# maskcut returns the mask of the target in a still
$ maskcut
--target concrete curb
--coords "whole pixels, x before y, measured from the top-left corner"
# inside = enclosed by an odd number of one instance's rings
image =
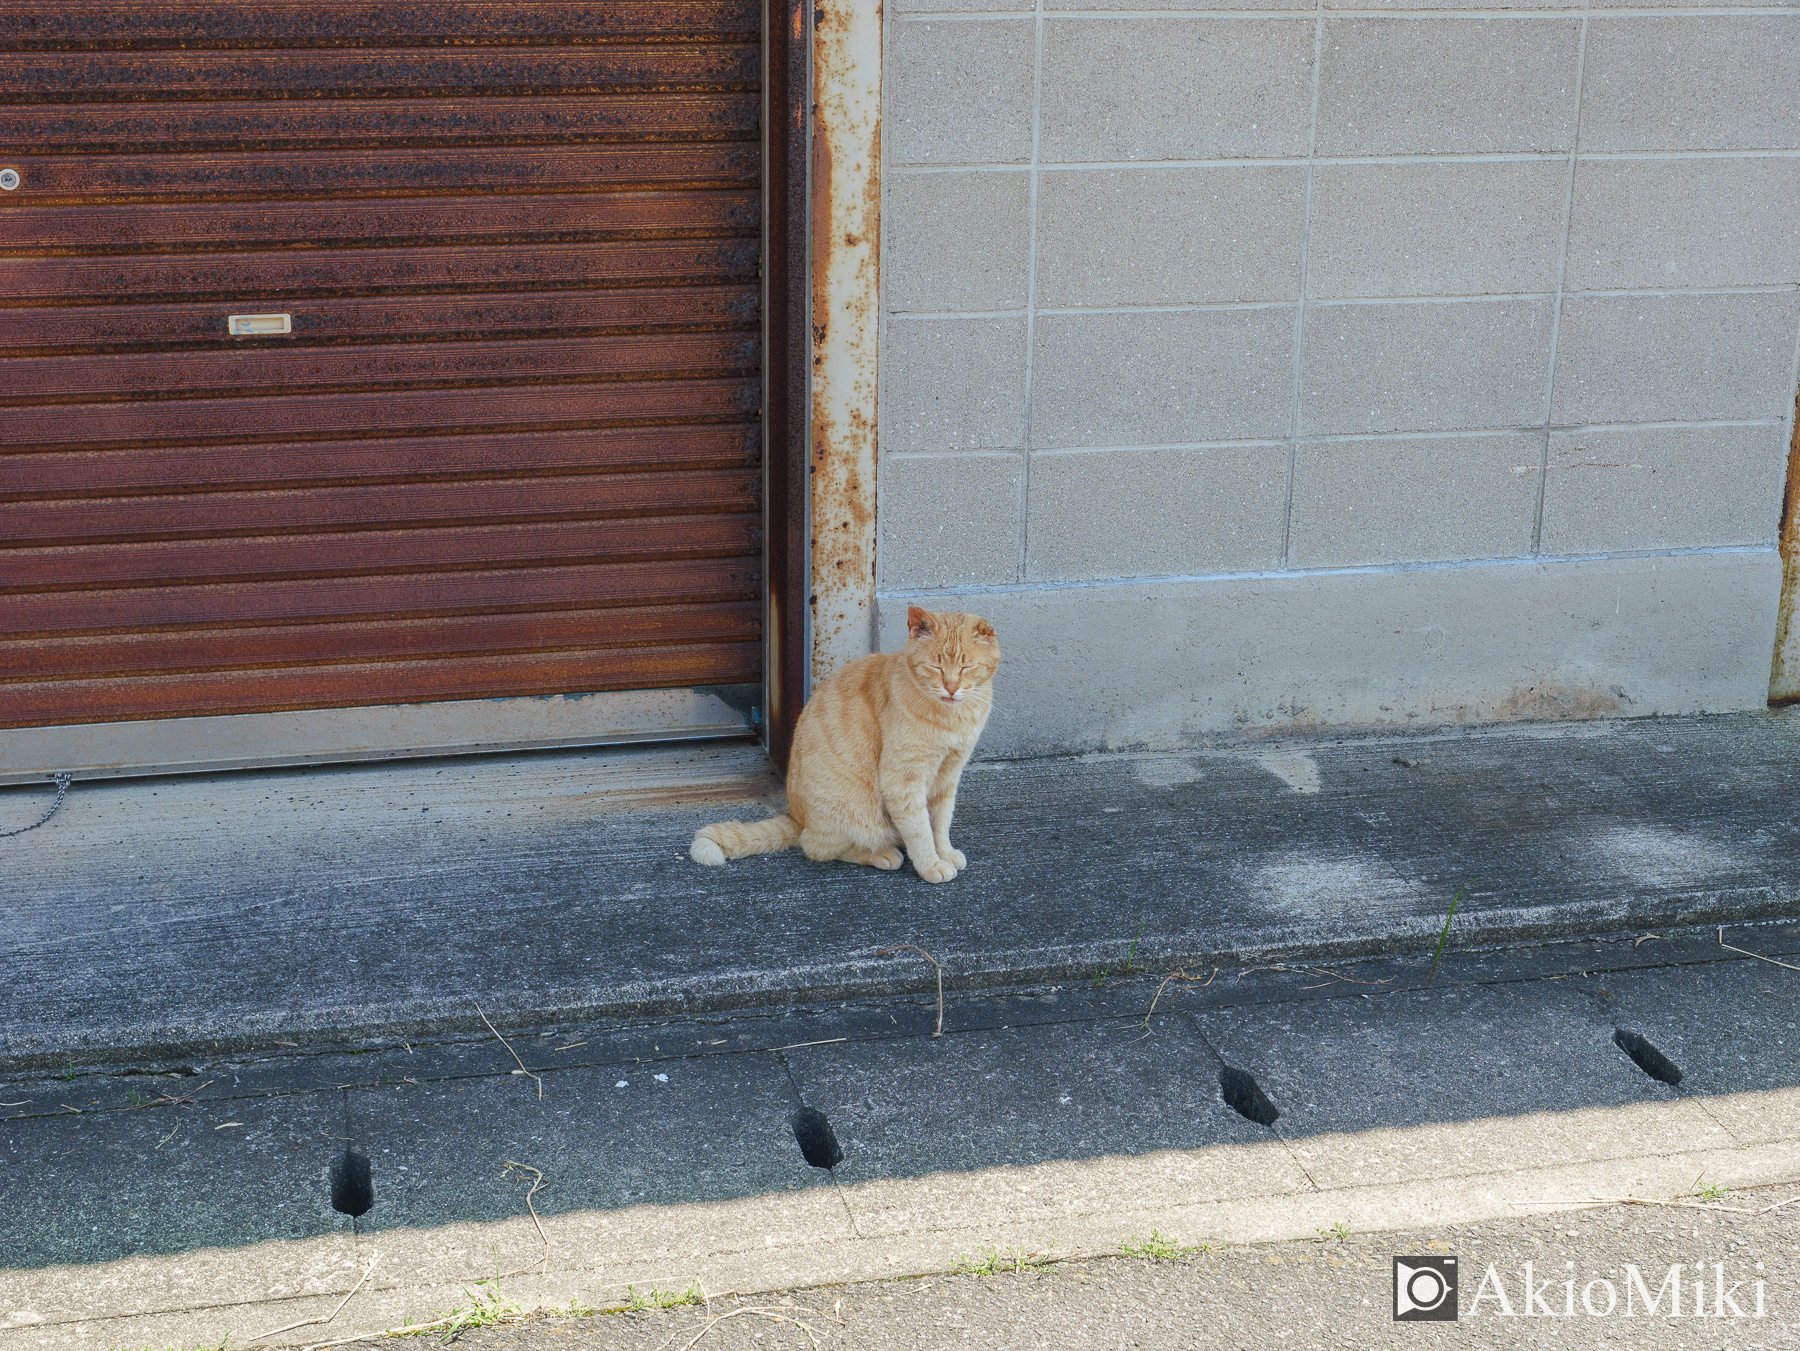
[[[616,1303],[628,1286],[747,1293],[952,1271],[960,1258],[990,1247],[1035,1261],[1116,1253],[1123,1239],[1157,1229],[1184,1242],[1254,1243],[1311,1238],[1339,1223],[1356,1233],[1399,1230],[1596,1206],[1621,1197],[1666,1199],[1689,1191],[1698,1175],[1729,1189],[1800,1183],[1800,1088],[1320,1137],[862,1183],[698,1205],[573,1212],[544,1220],[549,1254],[529,1218],[248,1247],[83,1267],[54,1267],[0,1276],[0,1351],[219,1341],[331,1312],[375,1253],[383,1255],[371,1279],[330,1325],[293,1330],[258,1345],[294,1346],[431,1317],[470,1301],[464,1288],[502,1271],[502,1292],[525,1307]],[[1318,1187],[1304,1165],[1326,1153],[1386,1162],[1392,1176],[1377,1183]],[[1642,1142],[1657,1136],[1694,1139],[1695,1147],[1645,1154]]]

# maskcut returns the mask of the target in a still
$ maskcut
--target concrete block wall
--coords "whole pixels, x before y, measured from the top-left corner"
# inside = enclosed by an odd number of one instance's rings
[[[1780,577],[1775,538],[1800,358],[1800,13],[1772,9],[1459,4],[1281,7],[1290,0],[1176,0],[889,0],[885,37],[878,605],[884,646],[898,641],[907,603],[977,610],[999,623],[1009,656],[989,753],[1179,744],[1224,732],[1337,723],[1415,723],[1753,707],[1766,698]]]

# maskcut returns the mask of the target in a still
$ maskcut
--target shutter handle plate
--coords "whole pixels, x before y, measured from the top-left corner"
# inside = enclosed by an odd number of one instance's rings
[[[280,313],[276,314],[241,314],[228,316],[228,334],[235,337],[290,334],[292,330],[291,314]]]

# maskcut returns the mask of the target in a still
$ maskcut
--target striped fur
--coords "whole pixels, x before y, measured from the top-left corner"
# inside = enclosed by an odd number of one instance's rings
[[[1002,654],[993,628],[976,616],[958,613],[935,614],[912,606],[908,613],[909,637],[901,652],[866,656],[822,681],[797,724],[788,773],[788,813],[760,823],[722,822],[704,827],[695,835],[689,855],[707,866],[799,843],[809,859],[846,861],[891,870],[900,867],[902,844],[919,875],[932,882],[950,880],[966,865],[965,856],[950,843],[949,832],[960,776],[992,709],[992,679]]]
[[[689,853],[695,862],[711,866],[723,864],[727,859],[737,859],[757,854],[785,850],[799,841],[802,830],[791,816],[784,814],[761,822],[751,823],[733,821],[721,822],[706,826],[696,833]]]

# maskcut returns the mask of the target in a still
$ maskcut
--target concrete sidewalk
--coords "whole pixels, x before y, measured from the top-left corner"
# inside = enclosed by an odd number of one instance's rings
[[[1792,1210],[1745,1214],[1797,1196],[1791,1187],[1729,1194],[1715,1208],[1617,1206],[1338,1237],[1331,1234],[1194,1252],[1178,1258],[1122,1257],[743,1296],[662,1310],[577,1318],[540,1316],[465,1334],[464,1351],[679,1351],[693,1341],[700,1351],[930,1351],[954,1345],[974,1351],[1179,1351],[1285,1348],[1313,1351],[1349,1346],[1415,1349],[1423,1340],[1479,1348],[1628,1346],[1631,1351],[1716,1351],[1720,1346],[1775,1350],[1800,1345],[1800,1268],[1795,1265]],[[1424,1327],[1392,1319],[1394,1256],[1455,1257],[1461,1278],[1455,1327]],[[1629,1277],[1635,1266],[1653,1292],[1678,1263],[1685,1283],[1680,1318],[1668,1317],[1668,1292],[1651,1318]],[[1528,1307],[1523,1294],[1528,1262],[1538,1303]],[[1722,1268],[1727,1299],[1719,1302],[1714,1261]],[[1572,1269],[1579,1274],[1572,1304],[1564,1284]],[[1697,1315],[1693,1282],[1706,1278]]]
[[[698,823],[778,810],[779,787],[755,748],[733,743],[78,784],[49,825],[0,843],[5,882],[0,958],[11,972],[0,1017],[0,1067],[28,1069],[439,1037],[482,1029],[476,1005],[509,1027],[887,996],[935,988],[930,967],[891,945],[920,944],[943,962],[956,991],[1088,978],[1097,973],[1429,954],[1460,888],[1452,939],[1468,947],[1678,924],[1735,923],[1800,914],[1800,711],[1719,717],[1505,727],[1430,735],[1234,743],[1191,752],[977,763],[966,777],[956,832],[972,866],[949,885],[783,855],[701,870],[684,853]],[[0,827],[29,822],[48,795],[18,788],[0,791]]]
[[[1800,1181],[1800,923],[1734,928],[1726,937],[1762,957],[1729,952],[1712,931],[1449,956],[1428,990],[1415,958],[1316,969],[1230,970],[1185,982],[1137,976],[1015,995],[953,997],[939,1038],[935,1000],[902,999],[711,1018],[569,1024],[465,1041],[330,1053],[203,1058],[167,1074],[66,1071],[0,1083],[0,1349],[216,1344],[303,1345],[469,1306],[474,1283],[494,1276],[520,1306],[608,1306],[649,1288],[752,1292],[945,1271],[987,1252],[1021,1260],[1114,1254],[1132,1234],[1236,1245],[1488,1220],[1589,1206],[1606,1196],[1672,1197],[1706,1183],[1736,1189]],[[331,1210],[327,1167],[352,1142],[373,1161],[373,1207],[355,1221]],[[802,1102],[828,1114],[846,1155],[834,1175],[806,1166],[788,1122]],[[1247,1119],[1222,1092],[1227,1067],[1250,1076],[1281,1115],[1269,1126]],[[1682,1070],[1678,1084],[1657,1080],[1621,1049],[1619,1030],[1636,1033]]]

